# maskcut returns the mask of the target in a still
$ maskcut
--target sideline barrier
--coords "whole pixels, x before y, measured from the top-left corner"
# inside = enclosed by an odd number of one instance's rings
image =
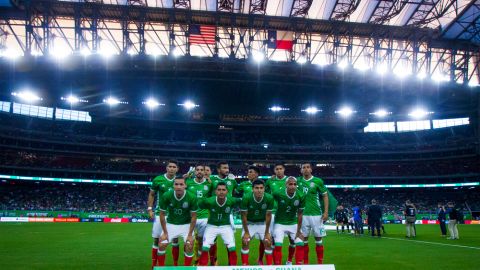
[[[155,267],[154,270],[335,270],[335,266],[332,264],[325,264],[321,265],[266,265],[260,266],[262,265],[242,266],[187,266],[173,266]]]

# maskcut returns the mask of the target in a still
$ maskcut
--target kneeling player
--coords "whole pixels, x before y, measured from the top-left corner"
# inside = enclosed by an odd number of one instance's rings
[[[216,196],[200,200],[199,205],[200,208],[209,210],[209,216],[206,229],[204,234],[202,252],[199,263],[200,266],[207,266],[208,264],[209,251],[217,236],[221,236],[227,248],[229,256],[229,265],[237,265],[237,257],[235,243],[234,232],[230,224],[230,215],[234,208],[240,203],[240,199],[227,196],[228,190],[225,182],[220,182],[216,184],[215,192]]]
[[[174,186],[174,190],[166,193],[162,195],[160,205],[161,205],[160,220],[162,227],[163,233],[160,239],[159,252],[159,266],[165,266],[165,252],[168,245],[174,238],[183,238],[184,242],[184,255],[185,253],[184,266],[190,266],[193,256],[193,233],[196,222],[197,200],[195,195],[186,190],[185,178],[175,179]],[[165,218],[166,213],[168,213],[168,217]]]
[[[303,215],[303,211],[305,204],[305,198],[301,191],[297,190],[297,179],[294,177],[288,177],[286,183],[286,188],[277,191],[272,194],[278,206],[278,210],[275,217],[274,234],[275,243],[274,256],[275,264],[280,266],[282,258],[282,246],[285,235],[288,235],[290,241],[295,243],[295,258],[297,264],[303,264],[304,254],[303,255],[304,238],[301,231]]]
[[[249,253],[249,246],[251,238],[256,238],[264,243],[267,263],[268,265],[272,265],[273,259],[271,244],[270,226],[271,222],[272,212],[274,205],[273,197],[269,194],[265,193],[265,186],[263,181],[259,180],[255,180],[253,183],[253,192],[248,192],[243,196],[241,204],[241,210],[243,230],[242,243],[242,265],[248,265]]]

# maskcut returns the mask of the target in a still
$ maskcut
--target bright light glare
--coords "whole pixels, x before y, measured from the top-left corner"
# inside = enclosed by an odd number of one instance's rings
[[[345,60],[343,60],[338,63],[338,67],[343,70],[347,68],[348,66],[348,62]]]
[[[338,114],[339,114],[343,117],[348,117],[352,115],[352,114],[356,112],[354,111],[349,107],[344,107],[342,108],[339,110],[334,112]]]
[[[421,108],[417,108],[413,110],[408,114],[408,115],[413,118],[417,119],[422,118],[430,114],[432,114],[435,112],[430,112],[425,110]]]
[[[376,111],[377,112],[371,113],[371,114],[381,118],[391,114],[393,113],[387,111],[384,109],[380,109]]]
[[[79,98],[73,95],[69,95],[65,100],[69,103],[71,104],[75,104],[79,102],[80,101]]]
[[[153,98],[150,98],[148,99],[144,102],[143,103],[148,107],[146,108],[153,109],[161,105],[162,105],[164,104],[160,104],[158,101]]]
[[[290,108],[285,108],[278,106],[273,106],[269,108],[269,110],[275,112],[284,111],[288,111],[289,109]]]
[[[259,63],[263,62],[263,61],[265,57],[263,53],[262,52],[254,51],[253,53],[252,51],[252,56],[255,62]]]
[[[199,105],[198,105],[193,102],[189,100],[188,100],[183,103],[179,104],[176,105],[181,106],[183,106],[186,110],[190,110],[196,107],[199,107]]]
[[[122,103],[119,100],[113,97],[109,97],[106,99],[104,99],[104,102],[109,105],[112,106]]]
[[[313,106],[311,106],[301,111],[307,112],[305,113],[310,114],[317,114],[315,113],[320,112],[322,111],[317,108],[318,107]]]
[[[27,102],[33,102],[42,100],[43,99],[33,92],[29,90],[22,90],[24,91],[17,92],[13,92],[12,95],[17,97]]]

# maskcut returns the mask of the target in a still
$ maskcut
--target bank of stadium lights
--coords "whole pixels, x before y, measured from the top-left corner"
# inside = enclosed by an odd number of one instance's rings
[[[450,77],[448,75],[440,73],[441,72],[437,72],[433,74],[431,78],[432,78],[432,80],[438,83],[450,81]]]
[[[273,112],[288,111],[291,109],[287,108],[286,108],[278,106],[273,106],[268,109]]]
[[[347,61],[345,60],[343,60],[338,63],[338,67],[342,70],[344,70],[349,67],[347,66],[349,65]]]
[[[79,103],[86,103],[89,101],[81,99],[74,95],[70,95],[66,97],[61,97],[61,100],[63,100],[68,103],[72,105]]]
[[[185,55],[184,54],[180,48],[179,47],[175,47],[174,49],[173,47],[172,54],[175,58]]]
[[[417,74],[417,78],[420,80],[424,80],[427,76],[428,75],[424,72],[420,72]]]
[[[152,110],[160,106],[165,106],[165,104],[159,103],[156,99],[152,98],[150,98],[148,99],[143,102],[142,102],[148,109]]]
[[[262,144],[262,145],[264,149],[268,149],[269,148],[269,144],[267,143],[266,143]]]
[[[207,141],[201,141],[200,144],[201,147],[206,147],[207,143]]]
[[[0,49],[0,57],[6,58],[6,59],[14,61],[15,60],[23,56],[24,55],[22,51],[21,50],[17,50],[8,48],[3,48],[5,49]]]
[[[34,102],[43,100],[43,99],[32,91],[30,90],[21,90],[23,91],[16,92],[12,92],[11,95],[16,97],[28,103],[32,103]]]
[[[350,117],[353,114],[357,112],[352,109],[353,108],[347,107],[343,107],[339,110],[335,111],[336,114],[338,114],[343,117],[346,118]]]
[[[415,108],[408,114],[409,116],[415,119],[418,119],[423,118],[434,113],[435,112],[424,110],[426,109],[420,108]]]
[[[300,56],[297,60],[296,62],[301,65],[305,64],[306,62],[307,64],[307,60],[305,56]]]
[[[318,113],[318,112],[322,112],[322,110],[317,108],[318,107],[312,106],[308,107],[306,109],[302,109],[302,111],[312,115]]]
[[[109,97],[105,99],[104,98],[103,102],[110,106],[114,106],[120,104],[128,104],[128,102],[121,101],[118,99],[114,97]]]
[[[183,103],[178,104],[176,105],[184,107],[184,109],[189,110],[191,110],[197,107],[199,107],[199,105],[189,100],[188,100]]]
[[[387,111],[384,109],[380,109],[372,113],[369,114],[372,115],[373,115],[377,117],[382,118],[392,114],[392,112]]]
[[[257,51],[253,51],[252,53],[252,57],[255,62],[260,63],[264,61],[265,60],[265,56],[263,52]]]

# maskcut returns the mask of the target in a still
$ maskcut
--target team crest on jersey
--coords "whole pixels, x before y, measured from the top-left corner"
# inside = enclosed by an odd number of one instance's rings
[[[216,212],[214,208],[210,209],[213,211],[211,212]]]
[[[230,207],[226,207],[225,212],[225,213],[229,213],[230,211]]]
[[[298,206],[299,205],[299,201],[297,200],[294,201],[294,206]]]
[[[310,182],[310,187],[313,188],[315,184],[312,182],[311,184]]]
[[[261,210],[265,210],[267,207],[267,205],[266,204],[262,204],[261,208],[263,209]]]
[[[189,205],[188,202],[184,202],[182,206],[182,207],[186,209],[186,207],[187,209]]]
[[[233,184],[231,182],[227,182],[227,185],[230,186]]]
[[[207,192],[208,188],[207,186],[206,186],[204,186],[204,190],[206,190]]]

